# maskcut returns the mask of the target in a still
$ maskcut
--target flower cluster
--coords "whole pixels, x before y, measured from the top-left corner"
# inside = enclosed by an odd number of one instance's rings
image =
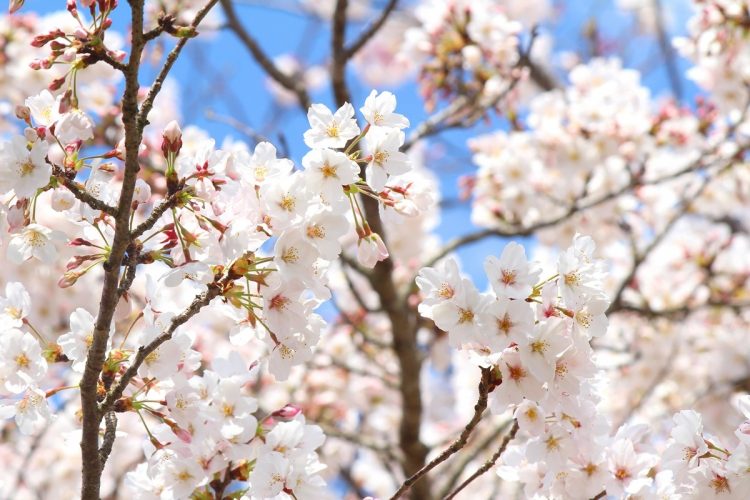
[[[675,45],[682,55],[692,60],[696,65],[688,71],[688,76],[702,88],[711,93],[712,101],[725,113],[741,110],[747,106],[747,96],[743,90],[750,81],[750,74],[747,69],[750,62],[750,46],[747,42],[749,15],[747,5],[743,2],[726,0],[696,1],[697,11],[688,23],[689,36],[675,39]]]
[[[470,95],[481,96],[489,101],[499,99],[520,76],[515,69],[520,57],[520,34],[523,26],[508,15],[507,8],[492,0],[450,2],[434,1],[424,2],[416,8],[415,13],[420,25],[407,31],[405,35],[405,52],[419,64],[421,91],[428,107],[433,107],[439,99],[452,98],[458,95]]]
[[[130,324],[125,331],[111,325],[101,382],[113,391],[140,346],[151,346],[137,370],[136,387],[131,391],[125,382],[112,411],[139,414],[150,440],[146,453],[150,461],[133,474],[129,483],[143,492],[181,497],[207,485],[215,475],[245,481],[261,495],[318,493],[324,484],[318,473],[322,469],[314,452],[324,441],[316,427],[305,426],[303,417],[284,413],[256,422],[257,403],[243,388],[251,378],[244,362],[232,357],[231,370],[214,359],[214,371],[197,372],[203,363],[193,334],[179,327],[179,314],[210,293],[217,315],[234,324],[229,338],[237,347],[260,341],[268,347],[263,359],[277,380],[286,380],[292,367],[309,360],[325,323],[313,310],[330,295],[326,286],[326,270],[342,251],[341,240],[353,227],[345,214],[350,208],[357,232],[356,254],[362,264],[370,267],[388,255],[380,237],[369,229],[358,198],[365,195],[405,216],[419,213],[409,182],[398,177],[409,172],[410,159],[399,151],[409,121],[395,112],[396,100],[392,94],[373,92],[361,108],[368,125],[361,131],[348,102],[333,114],[325,105],[314,104],[309,111],[310,129],[303,138],[311,149],[302,160],[303,170],[295,170],[292,161],[277,157],[275,146],[261,141],[252,152],[243,146],[220,151],[208,137],[185,137],[175,121],[164,127],[159,150],[164,184],[136,179],[129,230],[136,235],[128,249],[123,294],[144,301],[139,310],[124,302],[120,316]],[[63,241],[75,250],[58,285],[68,288],[90,275],[97,275],[115,246],[115,210],[123,181],[119,162],[126,159],[122,140],[109,152],[87,156],[94,134],[94,121],[76,105],[75,87],[58,96],[47,90],[29,98],[18,113],[28,126],[22,135],[0,144],[3,172],[1,190],[13,204],[7,207],[11,237],[6,249],[8,258],[20,266],[32,258],[51,265],[58,259]],[[37,433],[51,416],[46,397],[76,386],[94,340],[96,316],[81,306],[70,313],[69,330],[54,341],[44,338],[24,320],[29,308],[29,296],[19,283],[8,285],[5,314],[13,320],[4,341],[3,388],[10,397],[1,409],[4,417],[15,416],[22,433]],[[47,362],[71,363],[68,385],[45,393],[38,388],[47,370]],[[41,223],[48,210],[44,204],[73,223],[61,231]],[[151,431],[143,415],[159,422]],[[25,325],[40,338],[18,329]],[[362,169],[368,182],[359,178]],[[117,343],[111,337],[123,334]]]

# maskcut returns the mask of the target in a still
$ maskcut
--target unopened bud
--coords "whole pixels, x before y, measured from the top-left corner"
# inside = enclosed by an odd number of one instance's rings
[[[82,275],[83,273],[80,271],[66,271],[63,275],[58,281],[57,285],[61,288],[67,288],[73,286]]]
[[[181,27],[175,30],[174,35],[179,38],[195,38],[198,34],[197,30],[193,27]]]
[[[173,120],[168,123],[164,129],[163,134],[162,151],[165,157],[170,153],[177,155],[182,147],[182,132],[177,122]]]
[[[273,412],[272,416],[277,418],[288,419],[294,418],[295,416],[301,412],[301,409],[297,406],[291,404],[287,404],[282,408]]]
[[[66,78],[67,77],[61,77],[54,80],[48,85],[48,89],[51,91],[56,91],[60,89],[65,82]]]
[[[30,110],[27,106],[21,105],[17,105],[15,109],[15,114],[18,119],[22,120],[28,124],[30,124]]]

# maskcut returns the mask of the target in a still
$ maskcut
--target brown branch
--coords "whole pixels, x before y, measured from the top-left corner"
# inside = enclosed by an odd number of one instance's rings
[[[336,101],[339,106],[346,102],[351,102],[350,94],[347,86],[345,73],[347,60],[345,45],[348,0],[336,0],[336,5],[333,15],[331,31],[332,31],[331,44],[332,61],[330,73],[333,90]]]
[[[286,74],[281,71],[262,49],[258,43],[245,28],[240,21],[237,15],[231,0],[221,0],[221,4],[223,8],[227,23],[227,27],[232,30],[249,51],[255,60],[268,75],[270,77],[283,87],[296,95],[299,105],[305,113],[310,106],[310,98],[302,80]]]
[[[104,281],[93,336],[80,385],[82,414],[82,433],[80,442],[82,457],[82,483],[81,500],[99,500],[103,465],[99,451],[99,431],[102,415],[98,407],[98,383],[105,357],[110,327],[119,296],[117,292],[122,261],[127,247],[130,243],[129,218],[134,189],[139,169],[138,152],[142,135],[138,127],[138,92],[140,87],[138,80],[141,57],[145,44],[142,35],[144,18],[143,0],[130,0],[132,33],[131,52],[124,75],[125,85],[122,101],[122,117],[125,133],[125,167],[115,221],[115,231],[108,259],[104,264]]]
[[[203,307],[207,305],[216,297],[220,295],[223,286],[227,280],[226,278],[218,283],[215,282],[208,285],[207,291],[197,296],[186,310],[173,318],[166,330],[148,344],[144,346],[140,346],[133,361],[120,378],[116,386],[111,389],[100,406],[100,412],[104,413],[110,410],[115,402],[119,399],[130,382],[136,375],[139,368],[150,354],[160,347],[165,342],[171,339],[174,332],[177,328],[185,323],[199,312]]]
[[[102,464],[105,464],[112,450],[116,436],[117,422],[117,418],[115,412],[107,412],[104,417],[105,423],[105,431],[102,444],[99,450],[100,460]]]
[[[344,49],[344,57],[349,60],[366,45],[377,33],[383,26],[397,5],[399,0],[389,0],[377,19],[370,24],[351,45]]]
[[[491,370],[488,368],[482,368],[482,372],[478,390],[479,396],[474,408],[474,413],[471,420],[466,425],[457,439],[444,451],[414,474],[405,480],[399,488],[391,498],[391,500],[396,500],[406,493],[409,489],[427,473],[456,453],[466,445],[471,434],[480,421],[488,403],[488,395],[491,391],[493,387],[491,383]]]
[[[163,66],[150,88],[146,98],[142,104],[138,117],[138,125],[141,131],[148,123],[147,119],[156,98],[173,66],[187,42],[190,38],[182,37],[169,53]],[[198,11],[189,27],[195,29],[205,17],[217,2],[219,0],[208,0],[208,2]]]
[[[138,104],[140,62],[147,41],[143,37],[144,15],[144,0],[130,0],[132,37],[130,57],[124,71],[125,85],[122,100],[122,120],[124,128],[125,165],[119,199],[115,217],[114,235],[107,261],[103,264],[104,280],[93,335],[80,385],[82,414],[82,433],[80,442],[82,457],[82,479],[81,500],[96,500],[100,499],[101,475],[104,464],[98,445],[100,424],[105,412],[100,409],[98,403],[99,377],[104,363],[110,328],[116,306],[120,298],[119,289],[121,268],[126,251],[132,241],[129,224],[135,186],[140,168],[138,156],[147,115],[164,80],[186,40],[182,39],[170,54],[140,110]],[[192,26],[196,26],[217,0],[210,0],[206,6],[197,14]]]
[[[514,423],[510,431],[503,440],[497,452],[468,478],[452,492],[446,496],[444,500],[449,500],[453,498],[461,491],[477,478],[485,473],[492,468],[503,453],[512,439],[514,438],[519,428],[517,420]]]
[[[452,467],[452,473],[442,488],[440,493],[435,497],[440,498],[445,497],[456,485],[462,473],[470,462],[475,459],[477,455],[485,450],[505,432],[511,424],[512,420],[508,420],[495,428],[482,440],[477,445],[472,451],[463,453],[461,458]]]
[[[161,201],[161,203],[155,207],[147,219],[142,222],[132,231],[131,236],[133,240],[137,239],[156,224],[163,214],[175,206],[182,192],[178,191]]]
[[[397,356],[400,368],[399,388],[402,404],[402,413],[399,425],[399,446],[403,455],[400,464],[406,476],[411,476],[424,466],[428,450],[419,438],[423,411],[421,398],[420,377],[422,360],[417,343],[417,323],[415,311],[411,310],[401,297],[393,280],[394,265],[391,257],[377,263],[373,269],[365,275],[379,297],[381,306],[389,319],[393,335],[392,348]],[[337,106],[341,106],[351,100],[345,77],[346,61],[344,48],[347,0],[337,0],[332,23],[332,46],[331,83]],[[377,201],[365,196],[361,201],[366,218],[372,230],[382,237],[387,247],[387,243]],[[414,498],[425,499],[430,497],[430,489],[429,482],[425,480],[416,484],[412,490]]]
[[[96,198],[86,191],[74,181],[65,176],[61,169],[54,167],[53,173],[58,182],[68,189],[78,200],[92,208],[100,211],[114,217],[117,212],[116,208]]]

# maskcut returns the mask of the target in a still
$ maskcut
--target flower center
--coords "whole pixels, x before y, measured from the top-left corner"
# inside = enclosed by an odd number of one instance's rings
[[[536,340],[530,344],[531,350],[534,353],[540,354],[544,354],[549,347],[549,343],[545,341],[541,340]]]
[[[26,161],[20,164],[19,167],[19,172],[21,177],[26,177],[30,175],[34,172],[35,168],[35,166],[30,160],[26,160]]]
[[[296,204],[295,198],[289,195],[284,195],[281,199],[279,206],[284,210],[291,213],[294,209]]]
[[[497,320],[497,328],[507,336],[515,324],[512,322],[508,313],[505,313],[503,317]]]
[[[338,177],[337,174],[337,168],[327,163],[322,166],[320,170],[323,175],[326,179],[330,178],[334,178]]]
[[[469,309],[459,308],[459,324],[461,324],[473,322],[473,320],[475,316],[472,310]]]
[[[16,365],[20,368],[26,368],[28,367],[30,362],[28,357],[24,353],[20,353],[15,359]]]
[[[307,231],[306,232],[308,237],[312,239],[321,239],[325,238],[325,229],[319,225],[315,224],[307,227]]]
[[[455,292],[453,288],[449,285],[445,283],[442,283],[438,291],[438,296],[444,299],[449,299],[453,297]]]
[[[381,166],[385,163],[386,163],[389,157],[389,153],[385,151],[379,151],[374,154],[374,159],[373,157],[374,162]]]
[[[299,251],[294,247],[290,247],[285,249],[281,257],[284,262],[288,264],[293,264],[299,261]]]
[[[505,269],[501,271],[501,276],[500,280],[505,286],[510,286],[516,283],[517,272],[514,270],[505,270]]]
[[[291,300],[286,297],[282,295],[276,295],[271,299],[269,308],[271,309],[284,310]]]
[[[326,134],[331,138],[338,138],[339,136],[339,129],[338,124],[334,123],[331,123],[326,129]]]
[[[46,242],[46,237],[42,232],[32,229],[28,229],[25,234],[25,239],[28,245],[35,248],[44,246]]]

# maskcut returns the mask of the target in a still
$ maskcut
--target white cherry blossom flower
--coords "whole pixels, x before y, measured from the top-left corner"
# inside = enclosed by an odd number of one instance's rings
[[[344,197],[342,187],[357,182],[359,169],[355,163],[348,158],[346,154],[325,148],[327,149],[315,149],[309,152],[303,157],[302,162],[305,169],[305,178],[308,188],[312,192],[321,194],[326,201],[334,203]]]
[[[10,142],[0,143],[0,193],[12,191],[20,198],[29,198],[35,195],[38,189],[42,188],[49,183],[52,172],[52,166],[45,161],[48,149],[47,143],[38,141],[31,144],[30,150],[24,137],[14,136]]]
[[[372,268],[380,261],[384,260],[389,257],[389,252],[382,239],[377,233],[372,233],[359,239],[357,245],[357,258],[358,262],[368,269]]]
[[[374,191],[381,191],[385,186],[389,176],[404,174],[411,168],[411,161],[408,155],[399,151],[404,141],[404,132],[394,129],[387,129],[383,131],[376,130],[369,132],[366,138],[367,148],[371,159],[368,163],[366,170],[367,183]]]
[[[15,264],[20,264],[28,259],[35,258],[46,264],[50,264],[54,262],[57,257],[57,250],[53,241],[59,241],[65,238],[60,232],[50,229],[39,224],[32,223],[26,226],[19,232],[13,235],[8,245],[7,252],[8,259]]]
[[[507,349],[498,363],[502,376],[503,383],[490,394],[490,409],[495,414],[502,414],[509,405],[521,403],[525,399],[537,402],[541,401],[544,395],[543,382],[537,379],[523,363],[517,351],[513,349]]]
[[[24,319],[29,315],[31,307],[31,297],[21,282],[8,282],[5,287],[5,296],[0,298],[0,331],[9,328],[20,328],[23,324]]]
[[[22,434],[29,435],[37,434],[47,426],[52,417],[50,409],[48,405],[45,393],[35,386],[29,386],[23,393],[22,397],[14,403],[0,400],[0,419],[4,419],[14,417],[17,425]]]
[[[28,333],[15,329],[8,329],[0,335],[0,379],[4,380],[4,386],[7,391],[16,394],[26,390],[29,386],[37,384],[47,372],[47,363],[42,356],[42,350],[38,340]]]
[[[78,372],[83,372],[88,351],[93,342],[93,338],[95,327],[95,317],[85,309],[81,308],[77,308],[70,316],[70,332],[60,336],[57,341],[64,353],[72,362],[72,368]],[[109,338],[107,344],[109,347],[110,342]]]
[[[405,116],[395,113],[396,105],[397,104],[395,95],[388,91],[378,92],[373,90],[366,99],[364,105],[360,110],[366,121],[373,127],[388,127],[401,129],[409,127],[409,121]]]
[[[565,321],[555,318],[551,318],[546,321],[536,325],[531,333],[523,343],[519,344],[519,351],[521,359],[535,377],[544,382],[551,382],[554,376],[558,357],[571,346],[570,340],[565,337]]]
[[[354,109],[350,103],[346,103],[333,114],[327,106],[320,104],[312,104],[307,115],[311,128],[304,133],[304,141],[307,146],[313,149],[322,148],[343,148],[349,140],[357,136],[361,132],[354,118]]]
[[[55,97],[46,89],[41,91],[38,95],[27,98],[25,104],[29,109],[31,113],[31,117],[36,125],[48,128],[56,122],[60,116],[59,108],[61,99],[61,96]]]
[[[510,242],[504,249],[499,259],[493,256],[486,257],[484,268],[490,283],[497,296],[513,299],[525,299],[530,295],[533,287],[538,280],[541,271],[533,269],[527,260],[524,247],[515,242]]]

